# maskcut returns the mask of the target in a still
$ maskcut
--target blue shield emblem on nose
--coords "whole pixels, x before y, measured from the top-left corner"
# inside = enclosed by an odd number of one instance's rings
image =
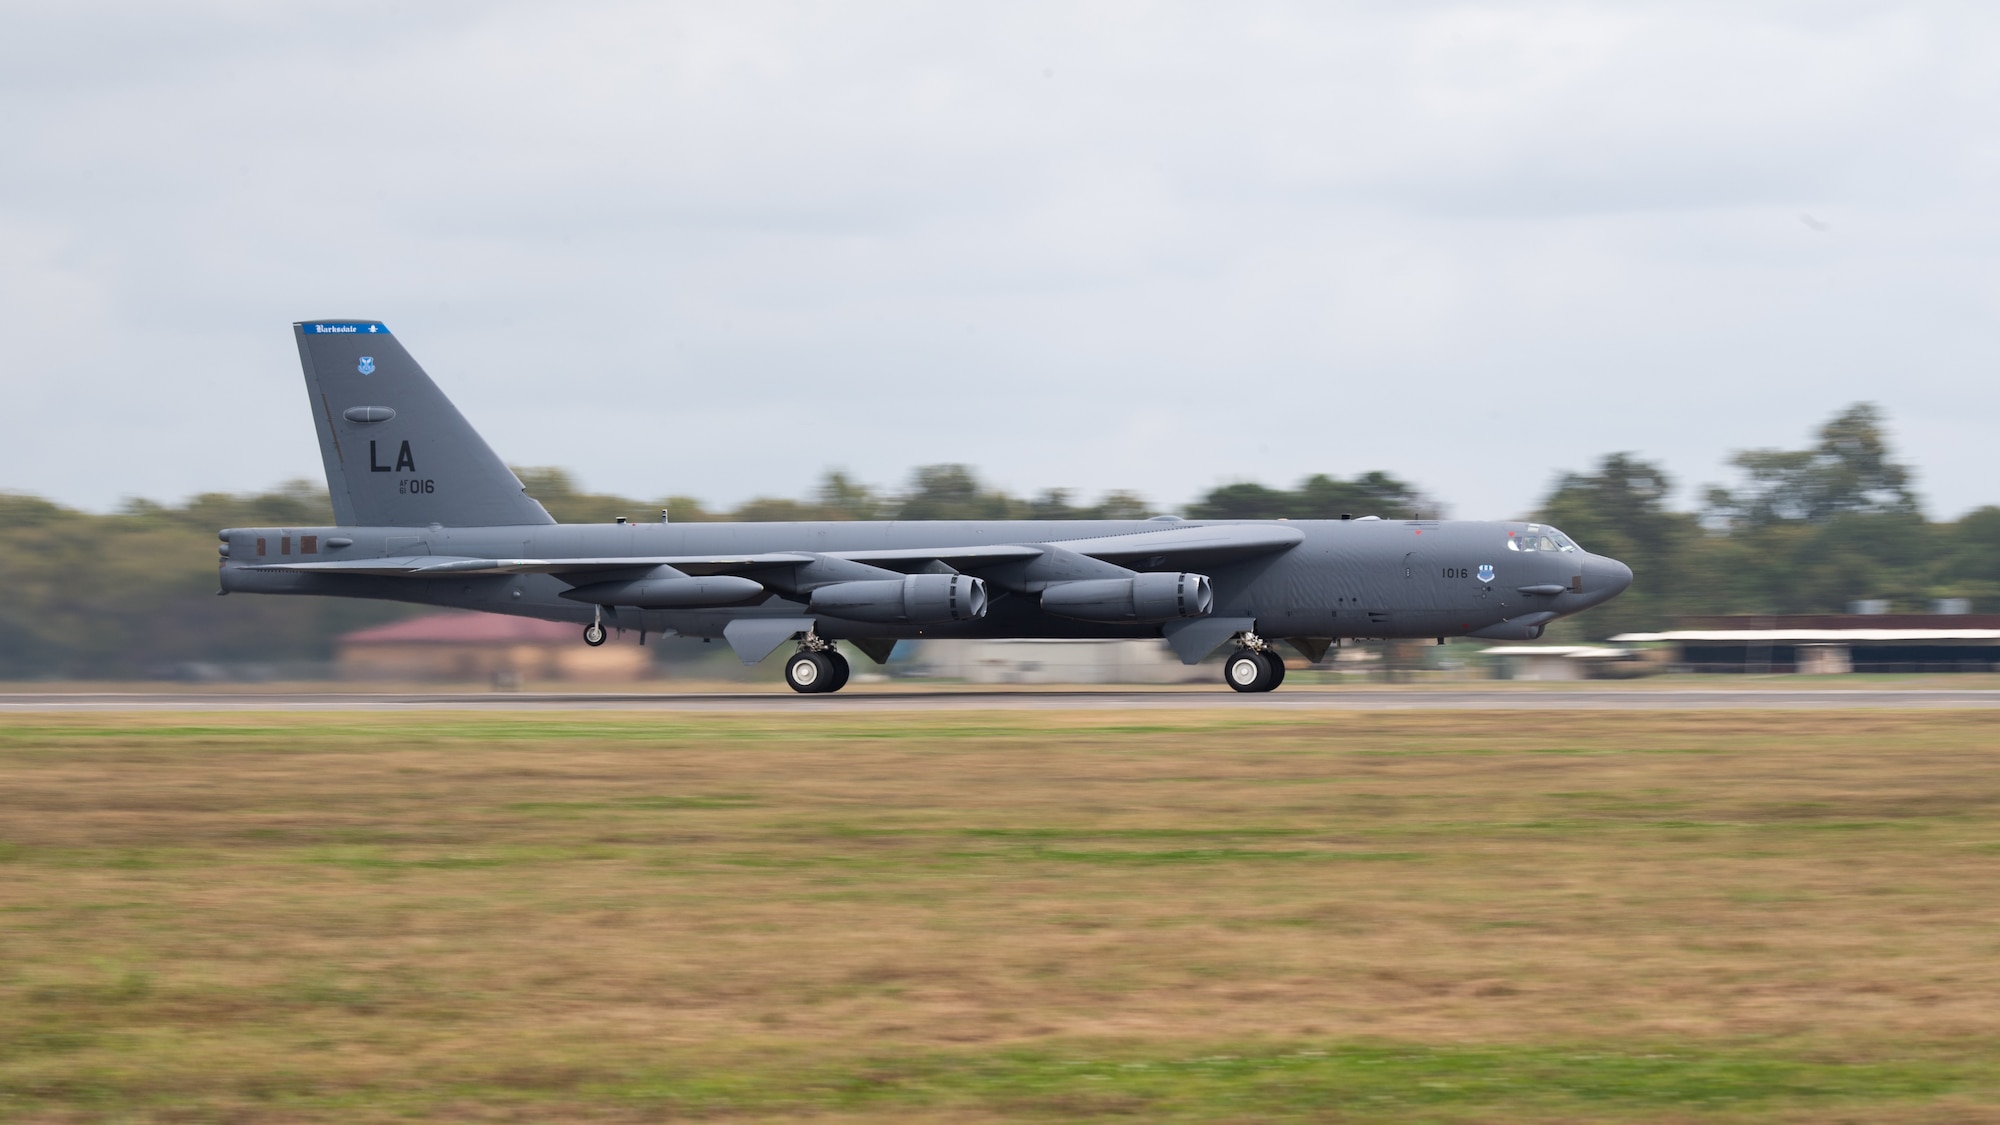
[[[1495,567],[1491,564],[1481,564],[1477,569],[1477,577],[1480,582],[1485,583],[1489,583],[1493,581],[1495,576]]]
[[[369,356],[361,356],[357,365],[357,370],[359,374],[364,375],[372,374],[375,369],[375,363],[373,357]]]

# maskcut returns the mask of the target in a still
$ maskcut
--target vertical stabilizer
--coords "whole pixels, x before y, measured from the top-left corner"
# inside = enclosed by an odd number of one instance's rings
[[[329,319],[294,324],[337,524],[369,526],[453,526],[546,525],[554,522],[381,322]]]

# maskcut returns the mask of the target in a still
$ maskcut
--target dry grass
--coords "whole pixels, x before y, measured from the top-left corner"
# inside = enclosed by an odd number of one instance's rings
[[[2000,1120],[2000,764],[1991,716],[1971,713],[1036,715],[697,716],[15,717],[0,735],[0,1118],[19,1120],[763,1119],[878,1120]]]

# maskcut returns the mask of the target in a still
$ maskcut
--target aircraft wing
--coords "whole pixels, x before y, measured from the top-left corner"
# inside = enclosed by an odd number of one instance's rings
[[[920,564],[933,561],[978,565],[1034,558],[1043,553],[1036,545],[1004,545],[839,551],[827,552],[829,557],[877,565],[904,563]]]
[[[271,564],[260,564],[245,569],[340,574],[427,577],[447,577],[468,575],[544,573],[562,575],[628,570],[670,565],[691,575],[721,574],[772,566],[795,565],[812,561],[813,555],[801,551],[742,555],[648,556],[559,559],[501,559],[429,555],[386,558]]]
[[[1137,561],[1143,564],[1162,565],[1169,561],[1185,564],[1196,559],[1221,560],[1280,552],[1305,540],[1301,530],[1279,524],[1227,524],[1223,525],[1181,527],[1083,539],[1054,541],[1050,545],[1106,561]]]
[[[957,565],[961,569],[1038,557],[1047,546],[1105,560],[1136,560],[1143,563],[1187,562],[1197,558],[1212,561],[1278,552],[1304,541],[1300,530],[1276,524],[1234,524],[1214,526],[1175,527],[1108,536],[1002,545],[827,552],[831,557],[889,567],[938,561]]]

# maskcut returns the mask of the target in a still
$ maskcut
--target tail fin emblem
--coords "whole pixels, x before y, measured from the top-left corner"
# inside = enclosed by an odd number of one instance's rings
[[[358,373],[365,376],[373,373],[375,369],[375,362],[373,357],[369,356],[361,356],[357,365],[357,369]]]

